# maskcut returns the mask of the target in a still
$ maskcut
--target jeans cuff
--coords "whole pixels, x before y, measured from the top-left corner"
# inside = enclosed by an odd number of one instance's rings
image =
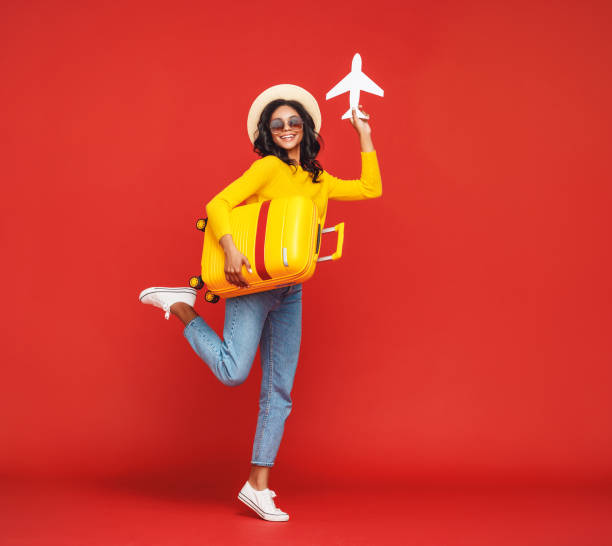
[[[273,467],[274,463],[267,463],[261,462],[251,461],[251,464],[259,466]]]
[[[198,319],[202,320],[200,316],[196,316],[184,327],[183,334],[185,338],[189,339],[189,333],[191,329],[195,328],[195,324],[194,324]]]

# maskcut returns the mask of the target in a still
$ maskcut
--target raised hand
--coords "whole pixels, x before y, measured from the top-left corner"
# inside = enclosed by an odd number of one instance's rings
[[[361,151],[366,152],[374,151],[374,149],[371,137],[371,128],[369,124],[370,116],[362,109],[362,105],[359,105],[359,108],[362,113],[367,116],[367,119],[362,119],[357,116],[356,108],[352,108],[352,114],[351,123],[359,135],[361,147]]]
[[[353,126],[361,137],[364,133],[370,136],[371,132],[371,128],[368,122],[370,117],[367,113],[363,110],[362,105],[359,105],[359,109],[368,119],[363,119],[358,116],[355,108],[352,108],[352,115],[351,122]]]

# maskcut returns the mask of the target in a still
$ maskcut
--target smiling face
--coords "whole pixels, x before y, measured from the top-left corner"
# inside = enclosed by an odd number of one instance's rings
[[[290,125],[290,120],[296,121],[295,118],[301,121],[301,118],[296,110],[290,106],[286,105],[282,105],[275,109],[270,118],[271,132],[274,143],[281,148],[285,149],[288,153],[292,150],[295,151],[290,156],[299,152],[299,146],[303,137],[303,126],[298,126],[294,123]],[[282,120],[282,130],[280,127],[280,122],[275,120]],[[274,128],[277,124],[279,128]]]

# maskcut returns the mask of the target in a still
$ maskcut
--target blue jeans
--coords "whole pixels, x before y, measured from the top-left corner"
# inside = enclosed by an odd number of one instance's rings
[[[230,386],[240,385],[248,377],[258,346],[261,342],[262,380],[259,403],[259,412],[251,462],[256,465],[272,467],[283,435],[284,424],[292,408],[291,393],[298,360],[301,337],[302,284],[251,294],[228,298],[226,304],[223,340],[209,327],[201,317],[196,317],[185,326],[184,335],[194,350],[223,384]]]

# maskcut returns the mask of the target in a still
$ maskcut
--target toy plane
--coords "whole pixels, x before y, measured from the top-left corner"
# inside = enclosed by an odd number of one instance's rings
[[[352,108],[355,108],[359,118],[368,119],[359,109],[359,101],[360,91],[365,91],[380,96],[384,96],[384,91],[380,87],[361,71],[362,61],[360,54],[356,53],[352,59],[351,72],[346,76],[325,95],[327,100],[349,91],[349,100],[350,106],[347,112],[343,115],[341,119],[352,118]]]

